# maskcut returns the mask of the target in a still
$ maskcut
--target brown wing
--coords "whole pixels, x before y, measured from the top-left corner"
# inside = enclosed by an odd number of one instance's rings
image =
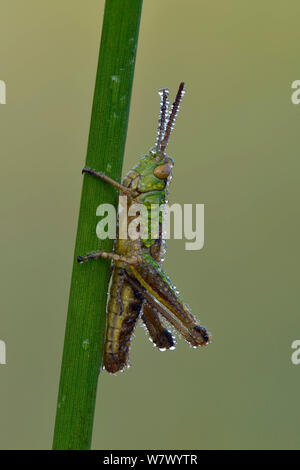
[[[143,312],[141,317],[148,331],[150,337],[153,342],[158,348],[162,350],[169,349],[174,349],[176,344],[173,336],[170,332],[165,326],[161,320],[157,311],[153,304],[146,300],[144,300],[142,310]]]
[[[154,305],[144,300],[143,306],[143,310],[142,319],[148,331],[150,337],[153,342],[158,348],[163,350],[168,349],[174,349],[176,344],[173,336],[163,323]],[[162,238],[162,227],[160,223],[159,230],[159,238],[155,242],[150,248],[150,254],[160,265],[162,262],[162,260],[165,253],[165,242]]]

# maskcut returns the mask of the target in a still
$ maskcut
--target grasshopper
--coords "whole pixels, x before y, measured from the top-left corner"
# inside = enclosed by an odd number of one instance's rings
[[[104,369],[113,374],[129,366],[129,356],[131,341],[137,321],[141,318],[153,343],[161,350],[175,349],[175,340],[165,323],[171,325],[192,347],[205,346],[210,342],[210,335],[207,331],[193,315],[170,280],[161,267],[166,248],[160,218],[158,236],[154,239],[146,240],[140,237],[136,240],[118,238],[120,230],[119,224],[113,253],[103,251],[95,252],[77,258],[79,263],[105,258],[113,262],[112,268],[110,292],[107,308],[107,325],[104,358]],[[168,202],[168,187],[172,177],[173,159],[167,155],[166,150],[185,90],[183,81],[179,87],[174,103],[169,111],[169,89],[159,89],[160,101],[160,109],[156,144],[147,155],[142,156],[138,163],[127,173],[121,185],[103,173],[84,167],[82,171],[85,175],[90,175],[112,185],[123,195],[127,195],[127,211],[136,203],[148,206],[152,204],[164,204]]]

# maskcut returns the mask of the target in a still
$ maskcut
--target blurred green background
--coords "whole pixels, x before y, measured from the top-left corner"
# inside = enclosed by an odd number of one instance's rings
[[[291,82],[300,78],[299,57],[299,2],[252,1],[144,0],[124,168],[126,172],[154,143],[159,102],[157,89],[167,85],[174,94],[180,81],[185,80],[187,91],[168,151],[176,161],[170,203],[205,203],[205,248],[199,252],[185,251],[183,241],[169,241],[165,268],[193,310],[213,334],[213,343],[204,350],[193,350],[180,339],[176,351],[162,353],[154,349],[141,328],[137,328],[131,355],[133,367],[117,377],[101,373],[94,429],[93,449],[120,449],[300,448],[299,429],[299,388],[300,368],[291,363],[291,341],[300,338],[299,303],[299,151],[300,107],[291,104]],[[0,449],[38,449],[51,447],[78,210],[82,180],[81,171],[85,158],[104,4],[101,0],[75,1],[2,0],[0,8],[0,78],[7,84],[7,104],[0,106],[1,178],[1,295],[0,338],[7,344],[7,365],[0,365],[0,406],[1,426]]]

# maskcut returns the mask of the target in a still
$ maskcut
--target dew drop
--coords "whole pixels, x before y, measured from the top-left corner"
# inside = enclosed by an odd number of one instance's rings
[[[162,97],[164,93],[169,94],[169,89],[167,88],[162,88],[158,90],[158,94]]]
[[[120,76],[118,75],[112,75],[111,78],[113,82],[120,83]]]

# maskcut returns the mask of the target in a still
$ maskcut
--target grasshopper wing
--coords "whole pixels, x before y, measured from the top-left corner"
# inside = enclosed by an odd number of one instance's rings
[[[150,337],[153,343],[161,350],[174,349],[176,344],[173,336],[170,332],[165,326],[161,320],[155,304],[149,300],[145,300],[144,291],[138,288],[140,287],[135,285],[135,291],[140,292],[144,299],[142,310],[142,319],[148,331]]]

